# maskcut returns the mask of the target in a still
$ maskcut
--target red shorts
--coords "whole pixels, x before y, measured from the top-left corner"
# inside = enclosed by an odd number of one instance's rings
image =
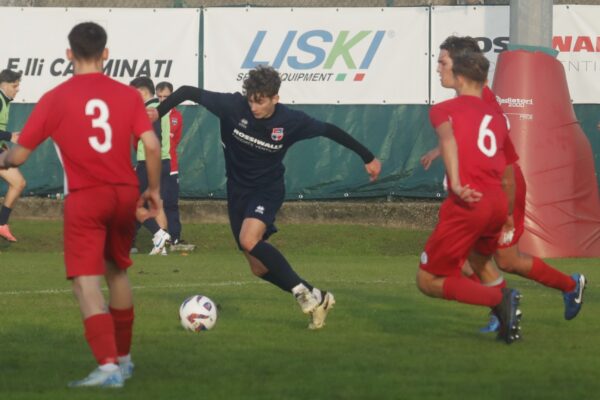
[[[470,204],[461,203],[453,198],[449,198],[443,202],[439,212],[439,220],[437,226],[425,245],[425,249],[421,256],[420,268],[437,276],[460,276],[462,266],[472,250],[484,255],[492,255],[497,249],[499,236],[507,215],[507,198],[503,191],[499,188],[486,191],[479,202]]]
[[[139,197],[139,190],[137,186],[117,185],[119,186],[101,186],[83,189],[72,192],[66,198],[64,210],[64,253],[67,278],[83,276],[105,275],[105,260],[113,261],[120,269],[127,269],[132,263],[129,254],[135,234],[135,219],[136,203]]]
[[[514,234],[512,240],[509,242],[498,246],[499,249],[508,248],[516,245],[524,232],[525,207],[526,201],[526,183],[520,166],[516,163],[513,164],[515,183],[515,199],[513,211],[514,228],[515,228]]]

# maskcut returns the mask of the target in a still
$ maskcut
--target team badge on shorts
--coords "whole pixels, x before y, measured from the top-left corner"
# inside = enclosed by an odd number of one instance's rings
[[[271,139],[274,141],[280,141],[283,139],[284,133],[284,128],[273,128],[271,135]]]
[[[420,260],[421,264],[426,265],[428,261],[428,257],[426,252],[425,251],[421,253]]]

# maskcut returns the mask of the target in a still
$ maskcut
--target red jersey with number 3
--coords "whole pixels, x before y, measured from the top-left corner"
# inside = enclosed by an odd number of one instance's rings
[[[136,143],[142,133],[153,130],[138,91],[99,73],[76,75],[45,94],[37,104],[23,129],[19,139],[19,145],[32,150],[49,137],[56,143],[66,176],[68,191],[104,185],[139,185],[131,163],[131,155],[132,143]]]
[[[508,131],[504,115],[500,113],[490,104],[478,97],[462,95],[435,105],[430,109],[430,119],[434,129],[446,121],[451,123],[458,150],[459,175],[463,186],[467,185],[479,191],[484,192],[488,189],[496,189],[501,187],[503,174],[507,163],[505,149],[508,137]],[[450,196],[455,196],[451,191]]]

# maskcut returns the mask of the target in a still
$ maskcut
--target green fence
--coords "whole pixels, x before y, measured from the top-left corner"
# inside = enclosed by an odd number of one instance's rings
[[[370,183],[360,158],[348,150],[325,138],[318,138],[298,143],[290,149],[285,159],[287,199],[325,199],[383,197],[405,197],[434,198],[444,196],[442,185],[443,169],[441,161],[437,160],[429,171],[425,172],[419,164],[419,159],[423,153],[436,145],[436,138],[428,119],[429,106],[419,105],[347,105],[343,106],[325,105],[291,106],[303,110],[313,116],[340,126],[369,147],[383,163],[382,173],[378,182]],[[187,198],[225,198],[224,162],[220,141],[218,119],[199,106],[183,106],[184,132],[179,148],[180,160],[181,195]],[[37,149],[22,170],[27,180],[26,195],[42,195],[55,194],[63,191],[63,173],[53,145],[48,141]],[[600,132],[595,128],[600,118],[600,105],[575,105],[575,111],[592,145],[596,163],[596,171],[600,170]],[[20,130],[34,105],[14,103],[11,108],[9,129]],[[0,193],[5,193],[6,187],[2,182]]]

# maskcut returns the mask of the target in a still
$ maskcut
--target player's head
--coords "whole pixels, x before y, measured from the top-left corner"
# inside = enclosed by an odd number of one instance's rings
[[[281,79],[278,72],[272,67],[263,65],[259,65],[256,69],[250,70],[248,76],[243,83],[243,93],[246,97],[250,106],[252,112],[255,117],[259,119],[270,117],[274,113],[276,105],[279,101],[279,97],[278,93],[281,83]]]
[[[170,82],[164,81],[160,82],[156,85],[156,95],[160,102],[164,101],[165,99],[173,93],[173,86]]]
[[[481,50],[476,40],[470,37],[463,37],[449,36],[440,46],[440,52],[437,70],[440,75],[442,86],[449,88],[455,88],[465,80],[473,82],[479,85],[484,85],[487,80],[487,76],[489,68],[489,62]]]
[[[8,69],[0,71],[0,88],[4,94],[10,98],[14,98],[18,92],[22,75],[22,71],[15,71]]]
[[[146,101],[154,97],[155,91],[155,87],[153,81],[149,77],[143,76],[134,78],[130,83],[130,86],[136,88],[142,97],[143,100]]]
[[[103,27],[96,23],[92,22],[85,22],[74,26],[68,36],[70,48],[67,52],[67,55],[70,60],[75,60],[81,62],[93,62],[107,59],[108,53],[106,48],[107,38],[107,34]]]

